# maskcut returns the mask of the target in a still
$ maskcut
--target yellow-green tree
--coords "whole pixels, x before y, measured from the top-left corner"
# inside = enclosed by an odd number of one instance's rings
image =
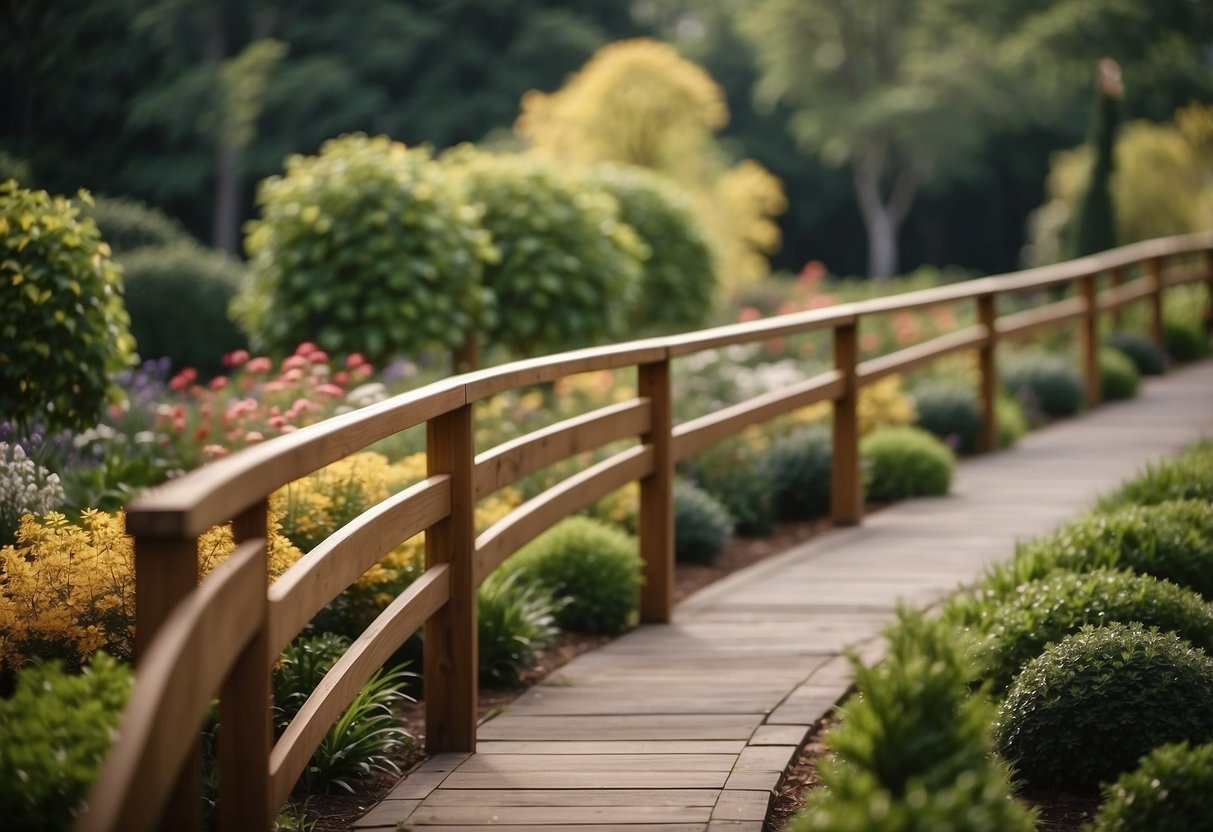
[[[781,182],[758,164],[748,159],[734,165],[713,135],[729,120],[723,91],[701,67],[681,57],[671,45],[643,38],[613,43],[601,49],[555,93],[532,91],[525,95],[515,129],[535,153],[572,164],[588,165],[606,161],[622,162],[659,171],[678,183],[691,195],[698,215],[716,248],[720,285],[728,290],[767,272],[766,256],[778,247],[779,231],[772,219],[786,208]]]

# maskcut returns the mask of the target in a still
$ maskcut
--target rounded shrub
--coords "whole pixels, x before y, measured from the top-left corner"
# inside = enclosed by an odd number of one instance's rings
[[[1201,500],[1213,503],[1213,442],[1202,441],[1175,457],[1146,465],[1144,470],[1101,499],[1098,504],[1099,509],[1106,511],[1130,505],[1152,505],[1171,500]]]
[[[972,453],[976,451],[982,427],[982,415],[975,391],[970,385],[944,381],[931,381],[920,385],[912,391],[918,416],[917,425],[942,440],[958,453]]]
[[[36,421],[48,429],[92,427],[111,391],[110,375],[127,366],[135,350],[122,294],[122,274],[92,220],[79,217],[79,208],[66,198],[20,188],[13,179],[0,185],[0,415],[25,427]],[[87,204],[92,198],[82,191],[78,199]]]
[[[860,455],[864,463],[865,494],[868,499],[876,501],[888,501],[914,497],[946,494],[950,486],[955,463],[954,455],[948,447],[929,433],[919,428],[897,426],[877,430],[860,440]]]
[[[1066,791],[1089,791],[1135,767],[1138,759],[1159,745],[1186,740],[1201,743],[1213,739],[1213,659],[1174,634],[1147,629],[1142,624],[1111,624],[1102,628],[1085,627],[1027,663],[1011,687],[994,724],[998,750],[1020,778],[1033,788]]]
[[[991,680],[996,691],[1005,690],[1022,667],[1050,645],[1087,625],[1101,626],[1113,622],[1137,622],[1175,633],[1197,646],[1207,650],[1213,647],[1213,607],[1194,592],[1148,575],[1102,569],[1087,573],[1062,572],[1021,586],[1016,593],[990,612],[987,633],[979,651],[984,678]]]
[[[762,469],[773,488],[775,515],[781,521],[803,520],[826,515],[830,512],[833,455],[831,434],[828,429],[820,426],[813,426],[776,441],[762,457]]]
[[[1100,379],[1101,398],[1106,401],[1129,399],[1136,395],[1140,384],[1140,374],[1131,358],[1117,349],[1109,348],[1101,348],[1098,356]]]
[[[774,483],[765,475],[763,455],[741,439],[732,439],[716,444],[682,465],[685,478],[709,493],[722,504],[733,519],[737,535],[757,537],[768,535],[773,531],[775,522]]]
[[[94,220],[103,238],[110,246],[115,257],[122,259],[122,255],[147,247],[164,247],[195,242],[178,221],[138,200],[124,197],[112,197],[96,196],[93,205],[82,205],[82,214]]]
[[[734,530],[734,523],[726,508],[709,493],[685,481],[676,481],[673,494],[675,558],[677,562],[695,563],[713,565]]]
[[[233,308],[256,347],[282,354],[307,340],[334,354],[362,353],[377,363],[395,354],[456,347],[483,321],[488,302],[481,280],[485,264],[496,257],[488,235],[479,224],[477,210],[456,192],[443,169],[425,149],[409,149],[384,137],[349,135],[325,142],[318,156],[289,156],[284,174],[261,181],[256,197],[261,216],[248,224],[245,242],[254,275]]]
[[[998,447],[1007,448],[1016,444],[1028,431],[1028,420],[1022,404],[1017,399],[1005,394],[1000,394],[996,400],[996,422],[998,438]]]
[[[247,339],[229,317],[228,310],[241,285],[245,272],[243,264],[221,252],[185,242],[168,247],[142,248],[122,256],[122,263],[126,276],[126,303],[137,348],[144,359],[168,357],[175,368],[193,367],[206,377],[223,372],[222,355],[247,346]]]
[[[461,181],[466,197],[475,207],[501,256],[485,270],[484,282],[495,302],[496,314],[488,321],[485,333],[487,343],[530,355],[583,346],[624,334],[640,278],[644,248],[634,231],[619,218],[617,201],[605,191],[533,157],[482,153],[464,145],[443,156],[444,166]]]
[[[1030,412],[1036,412],[1045,417],[1063,417],[1073,415],[1082,409],[1084,402],[1084,382],[1074,365],[1067,357],[1047,353],[1029,352],[1007,359],[999,369],[1001,384],[1010,394],[1019,398]]]
[[[592,168],[589,181],[606,189],[618,202],[620,219],[634,230],[646,250],[639,287],[631,315],[631,324],[638,329],[687,329],[703,324],[711,309],[716,289],[715,266],[712,252],[687,197],[669,180],[647,169],[627,165],[607,164]]]
[[[100,769],[129,696],[132,680],[131,669],[102,653],[96,653],[82,674],[68,674],[56,662],[31,666],[18,673],[14,695],[0,701],[0,805],[5,828],[45,832],[71,828],[72,821]]]
[[[556,615],[560,629],[582,632],[615,634],[631,625],[636,608],[641,577],[636,540],[622,531],[587,517],[571,517],[556,525],[510,557],[502,567],[506,574],[522,572],[524,581],[533,581],[545,587],[553,597],[570,599]]]
[[[1165,372],[1167,365],[1167,355],[1154,341],[1144,335],[1134,332],[1123,331],[1110,334],[1105,341],[1106,345],[1118,351],[1128,357],[1139,374],[1143,376],[1160,375]]]
[[[1213,354],[1213,345],[1199,323],[1193,323],[1174,321],[1165,321],[1163,332],[1164,349],[1171,360],[1177,363],[1185,363],[1199,360]]]
[[[1144,757],[1136,769],[1119,777],[1116,782],[1105,787],[1104,799],[1088,832],[1210,832],[1213,828],[1213,744],[1193,746],[1186,742],[1159,746]]]
[[[555,600],[543,585],[525,582],[521,573],[496,572],[488,577],[478,589],[478,619],[479,675],[481,684],[491,686],[512,686],[517,684],[523,671],[532,666],[543,649],[552,644],[559,634],[556,618],[564,602]]]
[[[986,586],[1008,593],[1024,582],[1039,578],[1059,570],[1089,571],[1101,568],[1121,569],[1154,576],[1193,590],[1213,602],[1213,504],[1197,500],[1164,502],[1153,506],[1132,506],[1107,514],[1093,513],[1070,522],[1049,536],[1020,545],[1011,564],[993,572]]]

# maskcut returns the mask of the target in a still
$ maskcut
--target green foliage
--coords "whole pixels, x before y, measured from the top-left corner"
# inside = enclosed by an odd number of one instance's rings
[[[194,366],[204,377],[223,373],[222,355],[247,346],[247,339],[228,317],[228,308],[243,282],[245,270],[240,262],[218,251],[185,242],[170,247],[142,248],[122,256],[121,261],[126,276],[126,303],[137,348],[144,359],[169,357],[176,369]]]
[[[775,519],[774,484],[765,474],[763,456],[742,439],[731,439],[716,444],[683,464],[683,474],[688,480],[707,492],[720,502],[734,520],[736,533],[746,536],[765,536],[773,530]]]
[[[1192,746],[1185,742],[1157,747],[1143,758],[1137,768],[1120,776],[1116,782],[1105,787],[1103,794],[1104,800],[1088,832],[1209,832],[1213,827],[1213,744]]]
[[[925,430],[905,425],[879,429],[860,440],[860,455],[864,465],[865,493],[867,498],[876,501],[888,501],[914,497],[946,494],[950,486],[955,463],[954,455],[948,447]]]
[[[483,222],[501,256],[485,270],[484,279],[497,308],[485,331],[487,341],[527,356],[583,346],[624,334],[641,275],[642,244],[633,230],[619,219],[617,201],[607,192],[571,177],[557,168],[528,157],[482,153],[464,145],[443,157],[444,165],[459,178],[471,204],[481,213]]]
[[[1004,691],[1023,666],[1049,646],[1086,625],[1101,626],[1111,622],[1138,622],[1176,633],[1196,646],[1209,650],[1213,647],[1213,607],[1193,591],[1151,576],[1100,569],[1087,573],[1062,572],[1019,586],[1015,594],[989,611],[986,636],[980,647],[982,678],[991,680],[995,690]]]
[[[1213,441],[1203,440],[1176,457],[1149,464],[1135,477],[1100,499],[1098,506],[1099,510],[1108,511],[1127,505],[1154,505],[1165,501],[1194,499],[1213,503]]]
[[[970,384],[939,380],[935,380],[918,385],[912,392],[918,416],[917,425],[945,442],[959,454],[975,453],[982,428],[982,416],[975,392]]]
[[[29,163],[24,159],[12,155],[0,150],[0,181],[14,180],[25,187],[33,187],[35,183]]]
[[[1140,382],[1140,375],[1133,361],[1129,356],[1117,349],[1105,347],[1100,350],[1098,355],[1101,392],[1101,398],[1106,401],[1111,401],[1131,398],[1136,395]]]
[[[537,538],[507,560],[502,567],[506,573],[523,572],[525,580],[535,582],[546,588],[553,597],[570,599],[557,615],[557,623],[562,629],[571,631],[614,634],[622,631],[632,623],[637,604],[640,581],[640,562],[635,539],[615,528],[589,518],[574,516],[563,521]]]
[[[51,832],[68,828],[107,754],[132,685],[131,670],[103,653],[96,653],[82,674],[68,674],[56,663],[29,666],[17,675],[16,689],[10,699],[0,699],[0,809],[6,828]]]
[[[1213,346],[1199,323],[1168,320],[1164,322],[1163,336],[1164,349],[1171,360],[1177,363],[1187,363],[1207,357],[1213,352]]]
[[[598,166],[591,170],[590,181],[606,189],[618,202],[620,219],[634,230],[647,251],[630,322],[638,330],[654,329],[673,330],[690,329],[703,324],[711,309],[716,287],[713,254],[687,197],[671,181],[643,168],[611,164]]]
[[[682,563],[714,564],[727,542],[734,529],[734,523],[727,509],[712,495],[688,482],[680,480],[675,483],[673,495],[675,560]]]
[[[144,247],[165,247],[194,242],[178,221],[138,200],[124,197],[111,197],[97,196],[91,205],[85,204],[81,205],[81,216],[93,218],[102,237],[109,245],[115,258],[125,262],[123,256]]]
[[[1028,430],[1028,422],[1023,407],[1018,400],[1004,393],[997,396],[995,410],[998,435],[998,444],[1001,449],[1013,446]]]
[[[762,457],[762,475],[772,484],[776,518],[782,521],[804,520],[829,514],[832,482],[832,438],[828,428],[813,426],[776,441]]]
[[[1029,662],[1017,677],[1000,710],[994,731],[999,752],[1030,787],[1074,792],[1094,790],[1099,784],[1135,767],[1138,759],[1159,745],[1186,740],[1201,743],[1213,739],[1213,658],[1174,635],[1147,629],[1140,624],[1113,624],[1101,628],[1085,627]]]
[[[376,772],[400,774],[392,758],[411,744],[412,740],[393,713],[393,705],[406,697],[401,692],[414,675],[401,666],[376,671],[329,730],[317,748],[300,778],[300,785],[309,793],[327,792],[334,787],[353,793],[352,782]],[[326,674],[350,646],[350,640],[334,634],[323,634],[315,637],[296,638],[285,650],[274,672],[275,723],[279,731],[284,729]]]
[[[823,761],[818,771],[825,788],[813,791],[808,808],[791,827],[796,832],[904,832],[949,829],[971,832],[1027,832],[1033,828],[1032,814],[1011,800],[1006,771],[991,758],[989,729],[993,706],[981,695],[970,695],[966,682],[972,670],[962,645],[947,626],[903,610],[896,625],[887,630],[889,649],[883,662],[871,668],[856,662],[856,694],[843,708],[843,722],[826,739],[838,759]]]
[[[1111,182],[1115,167],[1114,147],[1120,120],[1120,100],[1123,95],[1119,67],[1110,59],[1102,59],[1099,64],[1100,81],[1097,85],[1094,110],[1088,144],[1093,146],[1094,157],[1087,184],[1074,217],[1075,227],[1073,257],[1080,257],[1113,248],[1117,242],[1115,208],[1111,191]]]
[[[542,585],[525,581],[521,572],[508,573],[498,572],[489,576],[478,589],[479,678],[482,686],[512,686],[517,684],[523,671],[534,664],[540,651],[551,644],[560,633],[555,619],[567,599],[554,600],[551,593]]]
[[[1167,364],[1167,355],[1149,338],[1139,333],[1126,331],[1111,333],[1105,340],[1106,345],[1119,351],[1129,358],[1140,375],[1147,376],[1160,375],[1165,372]]]
[[[67,199],[20,188],[13,180],[0,184],[0,413],[27,428],[35,420],[49,428],[92,426],[111,391],[109,375],[128,365],[134,347],[122,298],[122,276],[91,220],[79,218],[79,210]],[[79,199],[88,202],[91,198],[82,191]]]
[[[480,284],[484,266],[497,255],[479,222],[476,210],[454,191],[448,177],[425,149],[409,149],[384,137],[349,135],[325,142],[318,156],[289,156],[284,174],[262,181],[257,199],[262,215],[248,225],[246,241],[254,277],[235,305],[240,322],[255,344],[282,354],[303,341],[314,341],[333,354],[361,353],[377,363],[395,354],[454,347],[484,319],[488,300]]]
[[[999,368],[1001,384],[1008,393],[1019,398],[1029,412],[1036,412],[1045,417],[1063,417],[1073,415],[1083,408],[1084,400],[1084,382],[1071,361],[1064,356],[1038,352],[1027,352],[1009,359]]]

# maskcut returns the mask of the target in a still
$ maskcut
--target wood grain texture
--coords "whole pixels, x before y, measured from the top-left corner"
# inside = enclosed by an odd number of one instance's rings
[[[862,521],[863,513],[862,478],[859,455],[858,404],[859,386],[858,371],[858,325],[837,327],[834,331],[834,354],[835,368],[841,379],[842,390],[834,402],[832,421],[833,464],[831,490],[831,518],[840,526],[856,525]]]
[[[640,440],[652,453],[651,472],[640,479],[639,547],[642,564],[642,581],[638,606],[640,621],[647,623],[667,623],[672,615],[674,591],[674,518],[673,499],[675,459],[672,446],[673,405],[669,361],[641,365],[638,371],[638,390],[651,404],[651,421]]]

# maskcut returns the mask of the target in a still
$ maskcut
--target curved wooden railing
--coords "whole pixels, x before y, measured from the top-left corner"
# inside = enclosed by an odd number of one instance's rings
[[[672,488],[674,463],[744,429],[817,402],[833,403],[832,517],[840,524],[859,523],[863,514],[856,404],[862,386],[959,351],[977,351],[984,418],[980,449],[995,449],[996,347],[1000,341],[1079,321],[1088,405],[1099,403],[1098,326],[1100,316],[1136,302],[1149,303],[1152,337],[1161,342],[1163,293],[1169,287],[1203,280],[1213,300],[1213,232],[1144,242],[1062,264],[937,288],[662,338],[565,353],[457,376],[250,448],[151,491],[127,508],[127,522],[136,550],[137,682],[114,748],[77,824],[77,830],[199,829],[201,767],[198,735],[209,701],[219,698],[219,822],[222,830],[266,829],[326,731],[374,671],[419,627],[425,630],[424,671],[427,747],[431,752],[475,749],[477,708],[476,586],[508,556],[544,530],[624,484],[640,481],[640,538],[644,575],[639,611],[643,622],[667,622],[672,608],[673,566]],[[427,478],[369,510],[298,561],[266,590],[266,520],[269,496],[274,490],[392,435],[424,423],[427,434]],[[315,691],[276,744],[272,744],[270,674],[276,656],[313,616],[398,543],[425,531],[425,571],[355,642]],[[674,426],[670,390],[671,361],[697,352],[814,331],[832,331],[834,370]],[[586,372],[636,367],[638,397],[573,418],[475,455],[472,405],[498,394]],[[870,316],[968,301],[976,304],[976,324],[878,358],[859,361],[858,324]],[[630,446],[543,492],[476,537],[473,512],[477,500],[557,461],[631,440]],[[238,551],[199,585],[195,539],[212,525],[232,522]],[[1028,292],[1025,311],[999,315],[998,298]],[[1066,300],[1039,289],[1077,284],[1077,292]]]

